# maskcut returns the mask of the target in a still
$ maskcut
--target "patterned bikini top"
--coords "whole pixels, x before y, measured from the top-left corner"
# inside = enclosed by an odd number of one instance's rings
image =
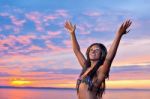
[[[104,94],[105,88],[105,80],[103,81],[101,86],[99,87],[95,87],[92,81],[92,78],[89,76],[84,77],[86,78],[81,79],[81,75],[85,73],[84,72],[88,69],[84,70],[86,69],[83,69],[81,74],[77,80],[76,85],[77,94],[79,91],[79,87],[81,83],[84,83],[88,85],[88,90],[91,91],[96,91],[96,95],[100,95],[102,97],[103,92]],[[108,75],[105,77],[108,78]]]

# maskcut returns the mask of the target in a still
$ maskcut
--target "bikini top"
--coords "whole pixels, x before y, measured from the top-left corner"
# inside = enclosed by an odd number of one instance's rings
[[[88,76],[82,79],[80,78],[77,79],[77,86],[76,87],[78,92],[79,90],[79,85],[82,83],[84,83],[88,85],[88,90],[90,90],[92,88],[93,84],[91,78]]]
[[[91,91],[96,91],[96,95],[101,92],[102,94],[104,92],[105,88],[105,79],[102,83],[103,86],[101,87],[95,87],[92,81],[92,78],[90,76],[86,76],[86,77],[81,79],[81,74],[77,80],[76,86],[77,94],[79,91],[79,87],[81,83],[84,83],[88,85],[88,90]],[[107,73],[106,77],[107,79],[109,75]],[[83,74],[83,73],[82,72],[82,74]]]

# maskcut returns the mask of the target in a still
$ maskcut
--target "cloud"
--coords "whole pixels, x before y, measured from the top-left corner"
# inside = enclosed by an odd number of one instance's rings
[[[101,13],[97,11],[86,11],[88,12],[85,12],[82,14],[90,17],[100,17],[101,15]]]
[[[62,33],[62,31],[46,31],[49,33],[47,33],[49,38],[60,38]]]
[[[116,62],[117,62],[121,65],[130,64],[143,64],[149,62],[149,57],[150,59],[149,55],[150,56],[148,52],[149,52],[150,46],[149,48],[150,40],[148,39],[126,39],[122,40],[120,45],[119,48],[118,53],[117,51]]]
[[[11,74],[4,72],[0,72],[0,77],[8,77],[13,76]]]
[[[135,65],[129,65],[127,66],[113,67],[112,68],[112,74],[114,72],[115,73],[119,72],[123,73],[124,72],[129,72],[127,73],[132,72],[148,72],[150,70],[149,65],[145,66]]]
[[[5,12],[1,12],[3,13],[0,13],[0,17],[1,15],[3,19],[3,23],[5,24],[1,25],[5,27],[4,28],[3,30],[11,30],[12,32],[11,28],[12,30],[13,28],[13,33],[20,33],[21,32],[21,28],[23,27],[26,22],[26,20],[24,19],[19,18],[15,15],[10,13]],[[10,21],[7,20],[11,19],[10,20]]]
[[[17,26],[22,27],[23,25],[26,21],[25,19],[21,20],[19,20],[14,16],[10,15],[12,16],[9,16],[13,24]]]
[[[149,79],[149,74],[150,76],[149,69],[150,71],[149,65],[145,66],[139,65],[130,65],[126,66],[118,66],[120,67],[116,66],[118,67],[113,66],[111,67],[110,74],[110,79],[113,80],[134,80],[132,79],[136,80],[143,79],[143,80],[145,79]]]
[[[50,20],[51,21],[53,21],[58,18],[54,15],[46,15],[45,17],[44,15],[44,20],[42,21],[47,22]]]
[[[82,34],[86,35],[91,33],[91,30],[93,25],[92,25],[89,23],[82,23],[78,25],[77,26],[77,30],[78,30],[80,34]]]
[[[1,49],[2,47],[1,51],[3,52],[4,51],[8,51],[9,54],[9,50],[11,52],[12,51],[16,51],[20,49],[21,48],[23,48],[23,46],[26,46],[31,44],[32,43],[32,39],[35,39],[36,36],[34,35],[22,35],[18,36],[10,35],[8,36],[6,36],[8,37],[0,40],[1,44]],[[3,37],[5,37],[4,35]]]
[[[60,25],[61,22],[56,22],[61,19],[62,20],[67,17],[69,16],[66,10],[61,9],[59,10],[55,10],[54,12],[50,12],[46,13],[48,12],[44,12],[42,13],[37,11],[33,12],[30,12],[25,14],[26,18],[34,22],[36,29],[38,32],[44,32],[48,30],[44,29],[49,26],[49,28],[52,24],[55,25]]]
[[[10,14],[6,12],[2,12],[1,11],[0,16],[4,17],[8,17],[9,15]]]
[[[32,46],[27,49],[31,51],[29,52],[36,51],[40,51],[44,49],[38,46],[32,45]]]
[[[63,9],[60,9],[55,11],[56,12],[56,16],[63,17],[68,17],[69,16],[68,11]]]
[[[25,14],[26,18],[34,22],[36,27],[36,30],[40,32],[43,32],[44,30],[42,23],[44,23],[40,20],[42,19],[42,14],[39,12],[29,12],[31,13],[27,13]]]

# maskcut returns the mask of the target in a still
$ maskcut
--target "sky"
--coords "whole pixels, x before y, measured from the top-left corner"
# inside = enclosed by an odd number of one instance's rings
[[[117,53],[112,65],[110,73],[110,77],[107,81],[107,88],[150,88],[150,71],[150,45],[150,27],[149,29],[150,21],[150,13],[148,13],[150,9],[149,0],[128,0],[124,1],[116,0],[92,0],[94,1],[86,0],[67,0],[63,1],[57,0],[49,1],[51,0],[29,0],[31,1],[23,0],[0,0],[0,86],[35,87],[46,87],[69,88],[75,88],[75,84],[81,70],[82,69],[77,60],[72,50],[70,35],[64,27],[64,23],[68,20],[72,22],[72,24],[76,24],[76,35],[82,52],[85,56],[86,48],[93,43],[98,42],[102,43],[109,49],[113,41],[118,28],[125,20],[129,19],[133,22],[130,28],[130,32],[122,37]]]

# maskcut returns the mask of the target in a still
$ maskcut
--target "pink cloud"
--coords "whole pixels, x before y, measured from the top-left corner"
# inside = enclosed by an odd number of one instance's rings
[[[109,28],[102,26],[104,27],[98,27],[94,28],[94,31],[98,32],[102,32],[110,30],[109,29]]]
[[[26,21],[25,19],[21,20],[18,20],[15,16],[11,15],[8,13],[0,13],[0,16],[6,17],[10,18],[11,22],[13,25],[6,25],[5,24],[4,29],[8,30],[13,29],[14,31],[14,33],[19,33],[20,32],[20,28],[23,27],[23,26]]]
[[[102,14],[100,12],[92,11],[87,11],[89,12],[85,12],[84,15],[92,17],[98,17]]]
[[[4,64],[9,67],[11,66],[14,67],[26,66],[30,67],[28,66],[33,66],[33,64],[34,62],[37,66],[39,63],[39,66],[41,62],[43,65],[42,61],[45,59],[42,57],[41,58],[39,54],[39,56],[35,55],[37,56],[31,56],[19,54],[14,54],[12,55],[6,55],[1,58],[0,62],[3,64]],[[20,64],[22,65],[18,65],[18,63]]]
[[[44,74],[52,72],[50,69],[51,69],[51,65],[56,64],[52,62],[54,61],[44,59],[44,57],[40,58],[39,56],[35,57],[36,56],[21,57],[17,57],[13,56],[15,57],[9,56],[11,57],[10,60],[5,60],[7,59],[0,61],[1,62],[5,65],[2,65],[6,68],[4,69],[0,69],[1,70],[6,70],[4,71],[12,75],[17,75],[26,76],[30,75],[28,76],[35,76],[37,75],[32,75],[32,73],[35,74],[36,74],[36,73],[40,75],[41,74],[43,73]],[[42,71],[39,69],[44,69],[42,68],[46,68],[46,69]],[[22,74],[23,71],[26,74]],[[16,58],[14,59],[11,58]],[[27,58],[29,59],[26,59]]]
[[[41,37],[39,38],[46,40],[44,41],[49,42],[50,39],[55,38],[61,38],[62,31],[47,31],[47,35],[41,35]]]
[[[95,25],[95,26],[92,30],[97,32],[101,32],[110,31],[114,30],[115,26],[114,28],[114,24],[115,23],[106,21],[100,22],[98,21]]]
[[[79,29],[79,33],[82,34],[90,34],[90,32],[89,28],[87,28],[83,26],[78,26],[77,28]]]
[[[31,20],[37,23],[41,23],[39,21],[39,19],[41,16],[42,15],[38,12],[31,12],[24,15],[26,16],[26,17]]]
[[[0,16],[5,17],[9,16],[11,14],[4,12],[2,13],[0,13]]]
[[[11,25],[4,25],[4,29],[6,30],[10,30],[13,29],[13,33],[19,33],[21,28],[22,27],[19,27]],[[3,30],[1,29],[0,29],[1,32]]]
[[[26,21],[24,20],[18,20],[16,17],[11,15],[12,16],[9,16],[13,24],[17,26],[22,27],[23,25]]]
[[[76,26],[78,31],[79,29],[79,33],[82,34],[90,34],[93,26],[94,25],[89,23],[83,22],[85,23],[82,22],[81,24],[77,25]]]
[[[84,54],[88,46],[90,46],[92,43],[99,42],[101,41],[98,39],[88,37],[88,38],[85,39],[87,40],[83,39],[78,39],[78,43],[79,43],[81,50],[81,52],[82,50]],[[66,48],[72,51],[72,43],[71,39],[67,40],[64,40],[63,43],[65,44]],[[67,49],[66,51],[68,51]],[[88,42],[88,43],[87,44],[87,42]]]
[[[47,40],[46,42],[45,40],[46,47],[47,45],[48,50],[50,50],[50,53],[59,54],[67,52],[70,53],[71,50],[72,49],[65,46],[63,47],[64,46],[59,46],[52,43],[51,41]],[[63,40],[62,42],[64,42]]]
[[[91,44],[96,42],[100,42],[100,40],[99,39],[87,37],[85,41],[85,39],[80,39],[78,40],[81,45],[83,46],[87,46],[87,47]],[[88,43],[87,44],[87,42],[88,42]]]
[[[32,46],[28,48],[28,50],[33,51],[40,51],[44,49],[38,46],[32,45]]]
[[[44,16],[43,21],[46,22],[49,20],[52,21],[58,18],[54,15],[46,15],[48,16]]]
[[[10,36],[4,39],[0,40],[2,47],[5,43],[6,44],[9,46],[14,46],[14,40],[15,36]]]
[[[127,72],[122,72],[110,73],[110,80],[131,80],[135,79],[133,80],[143,79],[144,80],[145,79],[149,79],[149,73],[146,73],[142,71],[143,72],[139,72],[131,71],[130,72],[126,71]],[[130,67],[129,66],[129,68],[130,68]]]
[[[48,32],[48,36],[51,38],[57,38],[61,36],[59,35],[63,32],[59,31],[46,31]]]
[[[44,30],[44,29],[41,25],[37,24],[36,25],[36,30],[40,32],[43,32]]]
[[[0,45],[0,50],[1,52],[9,49],[7,48],[9,47],[6,47],[2,45]]]
[[[12,36],[8,36],[13,39],[13,38],[18,42],[25,45],[30,44],[31,44],[31,40],[36,38],[36,36],[34,35],[27,35],[23,36],[17,36],[19,37]]]
[[[9,30],[13,28],[12,25],[4,25],[4,29]]]
[[[56,10],[56,15],[61,17],[65,17],[69,16],[67,11],[62,9],[58,10]]]
[[[65,40],[62,42],[66,45],[67,49],[68,47],[72,47],[72,43],[71,40]]]
[[[44,32],[45,30],[43,25],[48,26],[49,25],[48,21],[51,20],[49,21],[53,21],[59,18],[66,17],[68,17],[69,16],[66,10],[57,10],[52,14],[48,14],[48,15],[44,13],[35,12],[31,12],[24,15],[28,18],[26,19],[28,19],[34,22],[36,27],[36,30],[40,32]]]
[[[150,49],[149,43],[150,45],[150,40],[145,38],[141,39],[128,39],[121,42],[117,57],[115,58],[117,61],[115,62],[114,60],[114,62],[116,65],[118,60],[119,62],[118,61],[118,65],[120,64],[122,65],[125,64],[123,65],[128,64],[142,64],[149,61],[150,57],[150,53],[148,53]],[[139,48],[141,49],[138,49],[140,45],[141,46],[143,46]]]
[[[54,36],[60,35],[61,33],[61,31],[54,31],[56,32],[52,31],[48,31],[48,34]]]
[[[13,28],[14,32],[15,33],[20,33],[20,28],[19,27],[15,27]]]
[[[148,27],[150,23],[150,21],[148,20],[140,20],[136,19],[138,20],[134,20],[132,24],[133,29],[140,30],[142,30],[143,32],[147,31],[145,32],[149,31],[149,27]]]
[[[51,43],[46,43],[46,46],[53,51],[57,51],[56,52],[63,50],[64,49]]]
[[[1,44],[0,42],[1,46],[1,49],[6,50],[9,48],[7,47],[14,47],[12,48],[17,49],[17,47],[15,45],[16,42],[21,43],[19,44],[27,45],[31,44],[31,40],[37,37],[33,35],[31,35],[19,36],[9,35],[8,37],[0,40]],[[8,44],[7,45],[7,46],[4,45]]]
[[[27,18],[35,23],[36,29],[37,31],[42,32],[44,31],[44,27],[43,29],[41,18],[42,20],[42,14],[38,12],[33,12],[29,13],[25,14],[25,15]]]

